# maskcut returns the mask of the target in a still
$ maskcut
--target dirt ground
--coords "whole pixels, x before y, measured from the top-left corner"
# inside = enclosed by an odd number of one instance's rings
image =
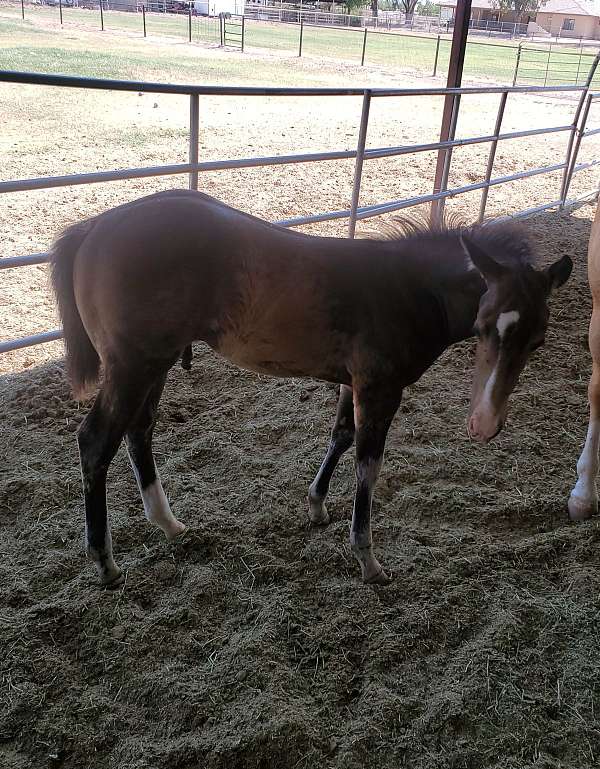
[[[590,307],[584,260],[593,209],[587,206],[571,214],[545,214],[527,222],[544,262],[568,252],[575,260],[574,276],[553,302],[547,344],[532,360],[513,399],[509,424],[494,443],[484,448],[470,444],[464,429],[473,344],[455,346],[408,393],[391,431],[374,512],[374,541],[380,559],[396,576],[389,588],[363,587],[347,543],[353,488],[353,457],[344,457],[332,484],[330,526],[318,531],[308,526],[305,495],[326,447],[335,407],[335,388],[319,383],[263,378],[238,370],[199,346],[191,374],[174,368],[163,397],[155,445],[161,475],[176,514],[190,530],[173,546],[145,522],[132,473],[122,450],[110,470],[109,495],[116,558],[128,577],[122,590],[101,591],[82,551],[82,499],[74,432],[89,407],[70,400],[59,343],[3,356],[0,366],[0,767],[65,769],[301,769],[318,766],[340,769],[534,769],[597,767],[600,748],[599,519],[576,525],[567,522],[565,505],[586,427],[586,389],[590,366],[585,340]],[[151,97],[65,94],[40,102],[29,88],[2,89],[10,120],[3,127],[3,178],[145,163],[185,156],[186,103]],[[208,158],[355,145],[359,103],[260,103],[260,113],[222,99],[206,110],[202,150]],[[346,206],[350,188],[350,164],[331,164],[202,176],[201,188],[238,206],[272,219]],[[0,207],[3,255],[45,250],[57,229],[68,222],[165,185],[161,180],[2,196]],[[0,298],[3,337],[50,327],[55,321],[44,267],[3,271]],[[430,189],[431,155],[366,164],[364,203]],[[419,110],[415,101],[376,106],[369,146],[432,139],[440,112]],[[500,149],[497,164],[503,174],[561,156],[565,136]],[[549,196],[549,178],[536,178],[492,191],[491,213],[534,205]],[[572,100],[518,100],[506,126],[556,119]],[[453,183],[482,175],[484,150],[457,151]],[[494,122],[481,101],[465,107],[463,136]],[[450,206],[467,216],[477,210],[475,195]],[[393,75],[368,71],[363,77],[379,83]],[[75,117],[66,127],[60,118],[67,107]],[[342,72],[320,74],[333,83]],[[342,235],[340,226],[320,229]]]

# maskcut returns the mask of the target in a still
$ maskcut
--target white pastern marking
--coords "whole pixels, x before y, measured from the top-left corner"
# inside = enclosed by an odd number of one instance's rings
[[[173,538],[183,530],[183,526],[174,516],[155,467],[156,479],[144,489],[142,486],[139,473],[128,451],[129,458],[139,488],[143,503],[145,514],[148,521],[159,526],[168,538]]]
[[[496,325],[500,339],[502,340],[506,332],[509,327],[516,324],[520,318],[519,312],[515,310],[510,310],[512,311],[503,312],[499,314]]]
[[[578,480],[572,492],[572,496],[578,497],[586,502],[593,502],[597,499],[596,484],[596,480],[599,464],[599,460],[598,456],[600,440],[600,420],[590,420],[584,448],[577,464]]]

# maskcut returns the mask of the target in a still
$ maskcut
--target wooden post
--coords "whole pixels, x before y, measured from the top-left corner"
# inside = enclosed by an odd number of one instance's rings
[[[191,0],[188,4],[188,42],[191,43],[192,41],[192,4]]]
[[[99,7],[100,5],[100,13],[101,27],[101,31],[104,31],[104,27],[103,8],[103,0],[100,0]]]
[[[515,67],[512,86],[515,87],[517,80],[521,54],[522,48],[522,44],[520,41],[518,48],[516,58]]]
[[[361,66],[364,66],[366,48],[367,40],[367,35],[368,29],[365,25],[364,33],[362,51],[361,62]]]
[[[146,15],[145,4],[142,5],[143,26],[143,35],[145,39],[147,35],[146,24]]]
[[[438,33],[437,38],[435,56],[434,65],[433,70],[432,77],[435,77],[437,73],[437,69],[439,54],[441,36]]]
[[[548,77],[552,48],[552,43],[549,44],[548,52],[548,56],[546,62],[546,67],[544,81],[543,85],[546,86]]]
[[[59,0],[59,9],[60,21],[61,27],[63,24],[63,19],[62,4],[62,0]]]
[[[244,52],[245,36],[245,17],[246,16],[242,15],[241,36],[241,51]]]
[[[447,88],[457,88],[461,86],[471,9],[471,0],[457,0],[455,19],[448,72],[447,83]],[[440,142],[445,142],[449,140],[456,97],[449,93],[445,98],[440,135]],[[440,149],[438,153],[434,184],[434,194],[440,192],[444,175],[444,169],[448,167],[451,155],[451,149],[444,150]],[[439,222],[443,213],[443,200],[433,200],[431,206],[431,222],[435,224]]]
[[[303,32],[303,19],[301,15],[300,22],[300,28],[299,47],[299,51],[298,56],[301,57],[302,55]]]
[[[22,17],[23,21],[25,19],[24,6],[24,0],[21,0],[21,7]]]

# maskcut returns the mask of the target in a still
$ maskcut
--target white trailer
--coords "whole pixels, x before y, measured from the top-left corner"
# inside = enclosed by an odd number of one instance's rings
[[[218,16],[223,13],[228,13],[234,15],[239,15],[243,14],[244,5],[243,0],[194,0],[194,8],[197,14],[207,16]]]

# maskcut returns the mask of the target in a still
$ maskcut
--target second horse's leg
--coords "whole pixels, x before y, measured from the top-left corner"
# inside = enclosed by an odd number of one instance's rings
[[[130,425],[126,434],[127,449],[142,498],[146,517],[152,523],[160,527],[169,541],[173,539],[185,530],[185,526],[174,517],[157,472],[152,450],[152,441],[158,406],[166,379],[166,374],[161,374],[152,386],[144,404],[135,419]]]
[[[595,308],[591,318],[589,334],[589,345],[593,360],[593,368],[588,390],[589,408],[590,412],[588,429],[585,444],[577,465],[578,480],[571,493],[568,504],[569,517],[573,520],[585,520],[598,511],[598,496],[596,483],[599,467],[600,421],[600,310]]]
[[[355,429],[354,421],[352,389],[345,385],[341,385],[335,421],[330,442],[327,453],[315,478],[309,489],[308,499],[310,520],[316,524],[325,525],[330,521],[325,504],[325,499],[328,492],[332,475],[343,453],[349,449],[353,442]]]

